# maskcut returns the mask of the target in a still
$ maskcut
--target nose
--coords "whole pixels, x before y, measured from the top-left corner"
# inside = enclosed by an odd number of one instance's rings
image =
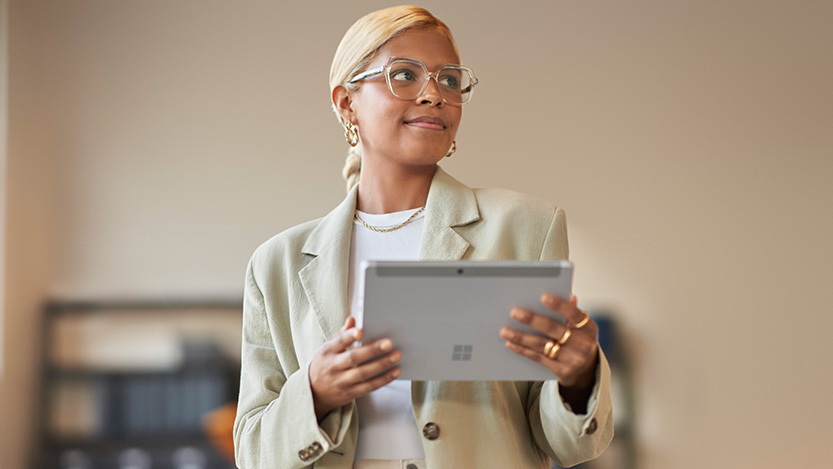
[[[421,104],[428,104],[436,106],[441,106],[444,101],[435,76],[429,76],[422,92],[417,97],[417,101]]]

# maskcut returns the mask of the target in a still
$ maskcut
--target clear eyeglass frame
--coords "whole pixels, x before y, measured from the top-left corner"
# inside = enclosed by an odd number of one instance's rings
[[[434,72],[429,72],[426,65],[421,61],[416,59],[401,57],[391,57],[386,65],[360,73],[347,82],[352,84],[382,74],[384,74],[389,91],[396,97],[401,99],[410,100],[415,99],[423,94],[428,84],[429,80],[434,79],[444,103],[453,106],[462,106],[470,101],[475,87],[479,82],[472,69],[465,66],[453,64],[446,64],[441,66]],[[402,96],[395,91],[391,81],[391,75],[390,71],[393,64],[398,62],[407,62],[422,68],[425,78],[418,92],[412,96]],[[443,87],[440,83],[440,79],[441,73],[446,70],[455,70],[467,75],[469,79],[469,85],[461,90],[461,94],[462,98],[460,102],[450,101],[442,91]]]

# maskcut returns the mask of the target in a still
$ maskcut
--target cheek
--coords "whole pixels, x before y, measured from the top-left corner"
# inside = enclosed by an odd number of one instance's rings
[[[452,123],[453,128],[455,132],[459,127],[461,121],[462,115],[462,108],[455,108],[451,115]]]
[[[385,139],[393,133],[398,131],[401,124],[401,120],[396,114],[392,113],[380,112],[371,119],[366,122],[365,129],[369,137],[374,135],[377,139],[380,138]]]
[[[366,128],[367,131],[375,133],[382,132],[395,128],[397,125],[402,123],[403,115],[402,110],[393,104],[385,97],[379,97],[375,99],[366,100],[363,106],[370,110],[370,112],[359,113],[359,125]]]

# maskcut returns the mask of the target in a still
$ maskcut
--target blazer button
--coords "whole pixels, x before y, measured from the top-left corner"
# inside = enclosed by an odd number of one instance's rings
[[[306,462],[313,458],[317,456],[322,452],[323,448],[318,441],[313,443],[313,444],[303,450],[299,451],[299,458],[304,462]]]
[[[598,427],[597,421],[594,417],[590,422],[586,430],[586,435],[590,435],[594,434]]]
[[[440,429],[438,425],[432,422],[428,422],[423,428],[423,434],[426,439],[431,440],[435,440],[439,437]]]
[[[317,456],[321,453],[323,449],[320,443],[316,441],[311,445],[310,449],[312,450],[312,454],[313,456]]]

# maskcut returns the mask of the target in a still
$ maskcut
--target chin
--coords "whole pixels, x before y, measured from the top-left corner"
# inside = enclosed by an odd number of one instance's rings
[[[406,160],[405,164],[414,168],[415,169],[435,166],[443,159],[443,155],[438,157],[429,157],[413,158]]]
[[[398,153],[398,160],[405,162],[410,162],[414,164],[428,164],[435,163],[442,160],[442,159],[447,152],[447,150],[438,150],[438,147],[426,148],[422,147],[418,148],[404,149]]]

